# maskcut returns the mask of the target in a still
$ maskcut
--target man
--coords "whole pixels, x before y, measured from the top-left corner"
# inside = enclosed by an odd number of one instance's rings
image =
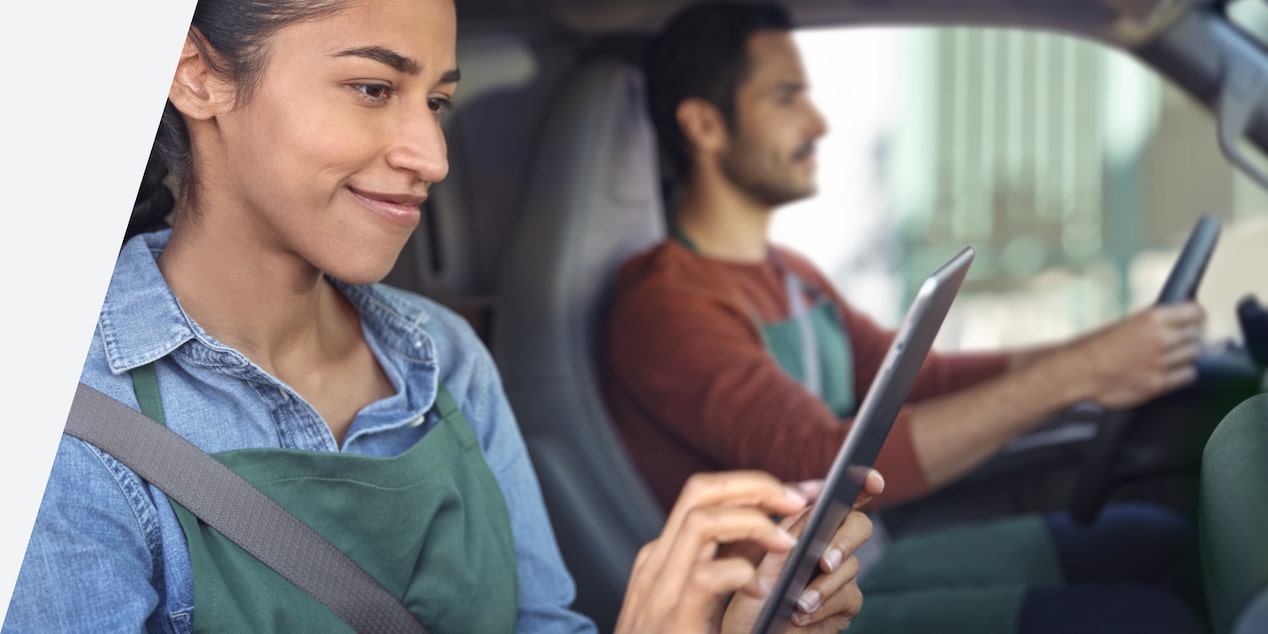
[[[848,429],[848,416],[873,376],[893,336],[841,299],[824,276],[798,254],[768,244],[768,229],[777,206],[814,194],[815,141],[826,132],[826,124],[807,96],[807,80],[784,13],[776,8],[735,12],[736,24],[729,23],[726,8],[706,5],[681,15],[651,46],[647,63],[649,101],[668,164],[680,182],[672,215],[674,237],[623,267],[607,335],[608,396],[623,437],[663,503],[671,503],[690,472],[728,467],[765,469],[790,480],[823,476]],[[892,503],[920,495],[961,475],[1049,416],[1080,401],[1093,400],[1108,408],[1129,408],[1194,380],[1204,312],[1191,304],[1153,308],[1067,344],[1038,350],[984,355],[931,355],[879,461],[888,486],[879,502]],[[810,313],[825,303],[840,316],[839,325],[817,318],[821,373],[850,381],[821,380],[819,396],[805,389],[797,322],[791,315],[787,273]]]
[[[691,472],[729,468],[763,469],[789,481],[824,477],[847,431],[854,408],[874,376],[893,336],[843,300],[819,271],[797,253],[770,245],[767,233],[776,208],[815,192],[815,142],[826,133],[826,124],[807,96],[807,81],[785,11],[776,5],[700,4],[676,15],[650,45],[645,62],[651,117],[660,137],[667,170],[678,183],[671,205],[672,238],[623,266],[607,332],[604,381],[609,406],[632,457],[664,506],[670,504]],[[1150,309],[1069,343],[1037,350],[981,355],[930,355],[877,463],[888,485],[876,504],[891,504],[922,495],[977,466],[1011,440],[1068,406],[1090,400],[1109,408],[1130,408],[1194,380],[1204,313],[1195,303]],[[1110,518],[1110,534],[1149,525],[1168,550],[1177,546],[1178,533],[1149,511]],[[1068,574],[1073,550],[1058,518],[1046,518],[1049,536],[1032,543],[1055,541]],[[1066,604],[1027,605],[1029,613]]]

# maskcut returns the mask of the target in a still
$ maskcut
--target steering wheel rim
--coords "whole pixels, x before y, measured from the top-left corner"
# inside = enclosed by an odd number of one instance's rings
[[[1089,525],[1096,519],[1113,483],[1113,469],[1138,408],[1105,411],[1097,436],[1089,449],[1071,495],[1068,511],[1072,520],[1081,525]],[[1219,236],[1221,226],[1219,220],[1210,214],[1203,214],[1193,228],[1159,295],[1156,305],[1178,304],[1194,299]]]

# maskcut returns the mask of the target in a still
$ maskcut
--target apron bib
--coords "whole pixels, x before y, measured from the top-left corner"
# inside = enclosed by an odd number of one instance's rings
[[[805,312],[782,321],[759,323],[764,343],[768,352],[788,374],[817,396],[841,419],[849,416],[855,411],[854,378],[852,350],[836,305],[829,298],[819,300]],[[818,381],[812,378],[817,373]]]
[[[216,453],[212,456],[261,490],[349,556],[406,605],[434,633],[512,632],[517,612],[518,578],[509,514],[500,488],[484,459],[477,438],[449,391],[441,384],[432,413],[437,420],[435,427],[409,449],[392,458],[274,448],[243,449]],[[331,611],[173,501],[173,506],[188,543],[194,583],[194,631],[199,632],[349,632],[353,631]],[[134,387],[143,413],[164,424],[153,365],[133,370]]]
[[[854,370],[851,345],[844,327],[844,322],[835,303],[814,287],[794,275],[772,251],[772,261],[784,277],[789,303],[789,318],[773,322],[764,322],[753,307],[749,305],[749,315],[761,333],[765,349],[790,376],[826,404],[837,417],[844,418],[853,414],[857,404],[854,392]],[[675,225],[671,230],[672,238],[699,256],[699,248]],[[816,300],[808,307],[805,300],[807,293]]]

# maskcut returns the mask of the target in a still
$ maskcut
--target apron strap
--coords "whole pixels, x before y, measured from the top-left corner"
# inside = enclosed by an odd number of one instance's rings
[[[697,245],[686,234],[677,223],[672,223],[669,229],[670,235],[673,239],[677,241],[689,250],[698,255],[702,255]]]
[[[802,384],[811,393],[821,399],[823,398],[822,375],[819,344],[816,336],[810,308],[805,299],[804,293],[807,288],[814,288],[803,282],[789,269],[775,251],[771,249],[770,256],[776,268],[782,272],[788,297],[789,313],[798,326],[802,351],[803,379]]]
[[[394,596],[351,559],[315,531],[214,458],[162,424],[80,382],[72,404],[64,433],[96,446],[115,458],[208,524],[302,590],[314,597],[357,632],[405,632],[428,634],[429,630]],[[161,408],[155,378],[153,367],[147,366],[134,386],[147,409]]]
[[[161,399],[155,366],[151,362],[133,369],[130,373],[132,380],[135,395],[138,401],[142,413],[159,424],[166,425],[164,410]]]

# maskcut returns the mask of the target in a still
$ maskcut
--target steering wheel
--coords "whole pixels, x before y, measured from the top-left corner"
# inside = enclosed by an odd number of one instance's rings
[[[1113,469],[1125,438],[1136,414],[1136,409],[1106,411],[1097,437],[1093,440],[1073,490],[1068,510],[1072,520],[1081,525],[1089,525],[1096,519],[1113,482]],[[1193,299],[1218,239],[1221,226],[1218,218],[1204,213],[1191,232],[1157,300],[1156,305],[1179,304]]]

